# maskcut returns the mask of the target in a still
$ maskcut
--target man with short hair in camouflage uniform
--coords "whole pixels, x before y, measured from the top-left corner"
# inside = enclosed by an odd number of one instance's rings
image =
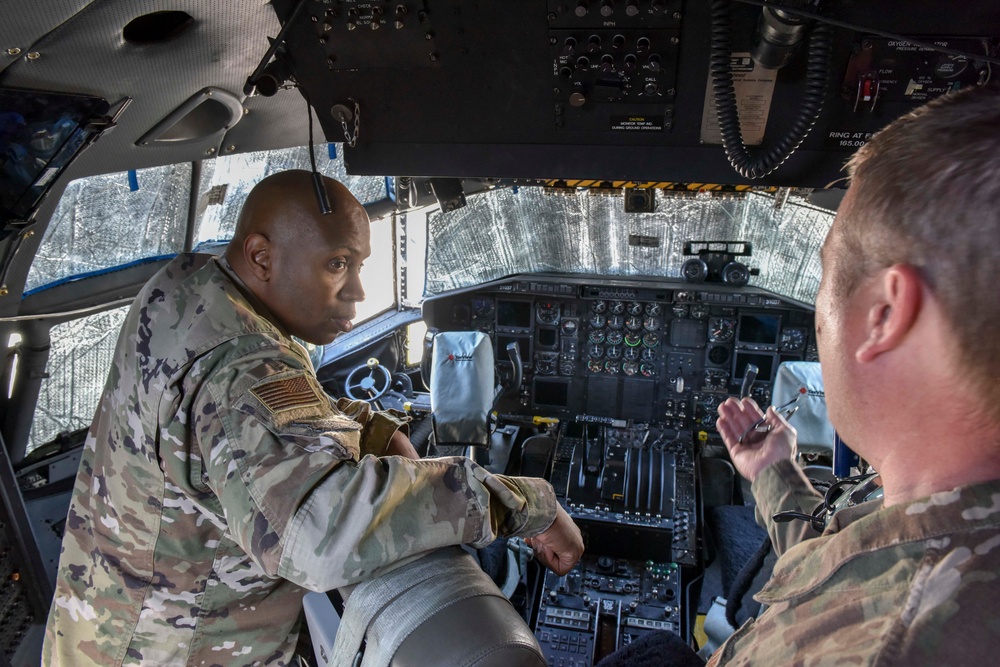
[[[761,441],[737,442],[741,434],[762,414],[753,401],[730,399],[720,407],[718,425],[738,469],[748,479],[779,556],[772,578],[756,598],[770,607],[760,618],[746,622],[711,659],[709,665],[995,665],[1000,619],[995,609],[1000,592],[1000,344],[996,336],[1000,322],[996,267],[1000,265],[1000,90],[986,87],[944,96],[893,123],[856,154],[850,164],[851,184],[822,249],[823,276],[816,302],[816,326],[829,418],[845,441],[880,473],[885,498],[837,511],[820,536],[807,523],[777,524],[769,518],[780,510],[810,513],[822,500],[794,463],[795,431],[770,407],[766,414],[772,429]]]
[[[370,253],[368,216],[342,184],[326,178],[334,214],[320,216],[308,172],[292,171],[265,178],[250,194],[225,257],[182,254],[156,275],[139,293],[122,328],[109,377],[86,442],[70,508],[43,654],[44,664],[105,667],[124,665],[290,665],[305,590],[324,591],[357,582],[448,544],[486,545],[498,536],[527,536],[544,564],[564,575],[579,558],[583,547],[580,534],[544,480],[493,475],[462,457],[418,460],[395,415],[372,412],[366,402],[331,401],[318,384],[308,354],[290,336],[323,345],[350,328],[356,303],[364,298],[358,269]]]

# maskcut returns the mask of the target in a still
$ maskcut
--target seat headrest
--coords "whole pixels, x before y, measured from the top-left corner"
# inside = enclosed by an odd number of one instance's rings
[[[801,449],[831,452],[834,445],[834,429],[828,418],[820,363],[797,361],[781,363],[778,368],[772,394],[772,405],[782,405],[806,389],[804,393],[797,403],[798,407],[790,423],[794,426],[798,434],[798,444]]]

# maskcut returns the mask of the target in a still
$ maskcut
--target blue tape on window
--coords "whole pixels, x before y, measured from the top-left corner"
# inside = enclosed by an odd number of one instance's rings
[[[134,192],[138,191],[139,187],[138,179],[136,170],[129,170],[127,173],[128,182],[130,191]]]
[[[329,159],[332,161],[337,159],[337,153],[336,144],[331,142],[332,143],[328,143],[328,151]]]
[[[385,179],[385,186],[386,192],[388,197],[391,202],[396,203],[396,194],[394,185],[395,181],[395,177],[390,177],[386,176]]]

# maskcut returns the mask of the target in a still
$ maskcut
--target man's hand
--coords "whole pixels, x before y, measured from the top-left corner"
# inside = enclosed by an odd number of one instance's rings
[[[420,457],[408,437],[401,431],[397,430],[393,435],[388,444],[385,451],[384,456],[391,456],[396,455],[415,460],[419,459]]]
[[[562,507],[557,503],[555,520],[547,530],[531,538],[526,538],[525,542],[534,550],[536,558],[544,565],[560,576],[567,574],[582,556],[584,548],[582,537],[579,529]]]
[[[716,426],[729,451],[733,464],[743,477],[752,482],[761,471],[779,460],[794,458],[796,451],[796,430],[770,406],[766,414],[766,423],[771,426],[771,431],[765,434],[751,432],[745,436],[742,443],[738,442],[739,438],[758,420],[764,415],[751,397],[740,400],[729,398],[719,406]]]

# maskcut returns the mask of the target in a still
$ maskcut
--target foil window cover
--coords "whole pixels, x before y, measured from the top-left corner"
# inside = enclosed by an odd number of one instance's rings
[[[128,310],[126,306],[57,325],[51,329],[51,349],[46,371],[48,375],[42,382],[27,446],[28,452],[52,440],[58,433],[88,427],[92,420],[111,366],[118,335]]]
[[[139,170],[137,174],[138,190],[131,191],[127,172],[94,176],[76,180],[68,185],[50,220],[29,272],[25,290],[31,290],[70,277],[116,267],[140,259],[176,253],[183,249],[191,175],[191,164],[182,164]]]
[[[247,196],[255,184],[270,174],[293,169],[311,170],[308,146],[287,149],[255,152],[221,157],[203,163],[198,210],[197,230],[195,244],[232,238],[240,211]],[[362,204],[386,199],[385,177],[347,175],[343,157],[342,144],[334,144],[337,158],[330,160],[327,144],[315,146],[317,170],[323,174],[341,181]],[[225,185],[225,196],[219,201],[218,192]]]
[[[568,195],[546,193],[541,188],[499,189],[469,198],[467,207],[428,216],[426,295],[433,295],[519,273],[549,272],[633,276],[680,277],[685,241],[750,241],[754,255],[740,259],[750,267],[760,269],[760,276],[751,277],[750,284],[813,304],[820,280],[819,249],[834,218],[831,212],[790,201],[778,210],[773,197],[751,193],[742,199],[674,198],[657,191],[657,210],[652,213],[624,213],[622,196],[598,196],[584,192]],[[630,234],[657,238],[658,247],[630,246]]]

